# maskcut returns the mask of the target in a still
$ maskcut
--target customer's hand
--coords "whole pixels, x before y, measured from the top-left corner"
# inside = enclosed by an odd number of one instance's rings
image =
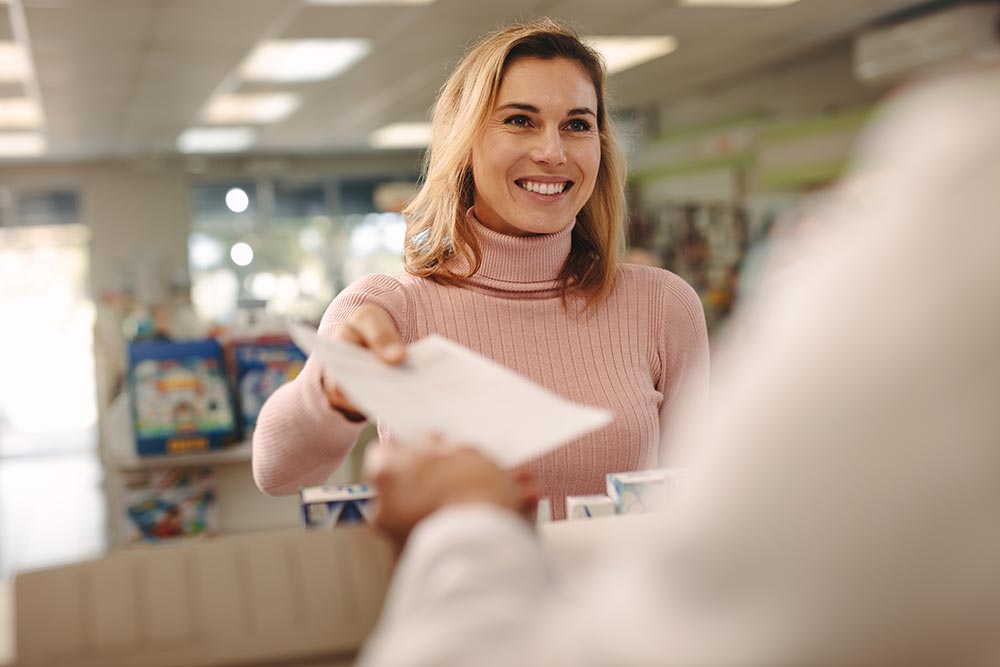
[[[391,537],[401,546],[413,528],[423,519],[446,505],[468,503],[490,503],[527,517],[534,512],[538,499],[538,491],[533,476],[526,470],[506,471],[501,469],[490,459],[475,449],[450,444],[438,437],[433,437],[416,447],[402,447],[389,441],[369,448],[364,471],[377,492],[373,524]]]
[[[362,305],[347,320],[339,324],[332,333],[333,338],[368,348],[388,364],[399,364],[403,362],[406,352],[401,336],[389,314],[380,307],[372,305]],[[368,420],[339,390],[335,381],[324,374],[322,381],[329,405],[353,422],[360,422]]]

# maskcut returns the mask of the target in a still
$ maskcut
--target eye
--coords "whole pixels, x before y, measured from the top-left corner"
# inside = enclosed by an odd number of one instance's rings
[[[566,127],[575,132],[584,132],[589,131],[592,127],[590,123],[582,119],[578,118],[576,119],[572,119],[567,123]]]
[[[505,120],[505,124],[512,125],[516,127],[528,127],[530,124],[530,120],[527,116],[518,114],[510,117]]]

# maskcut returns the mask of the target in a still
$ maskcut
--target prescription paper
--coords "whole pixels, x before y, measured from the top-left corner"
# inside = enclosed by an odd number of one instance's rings
[[[425,434],[438,433],[450,440],[476,447],[504,467],[517,466],[610,423],[613,418],[611,411],[573,403],[468,349],[438,335],[432,335],[408,345],[406,360],[399,366],[388,365],[360,346],[317,335],[312,328],[296,322],[289,322],[289,331],[296,344],[305,352],[322,358],[325,376],[334,380],[344,395],[364,413],[383,422],[401,443],[416,442]]]

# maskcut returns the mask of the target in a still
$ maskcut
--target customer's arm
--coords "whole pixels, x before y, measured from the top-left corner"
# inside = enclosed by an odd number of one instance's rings
[[[363,423],[352,422],[342,413],[332,408],[324,387],[322,363],[317,357],[311,355],[298,377],[280,388],[267,400],[261,410],[253,436],[253,471],[257,486],[270,495],[294,494],[301,486],[322,484],[347,456],[363,427]],[[387,312],[398,330],[405,335],[406,297],[397,280],[389,276],[371,275],[361,279],[339,295],[328,308],[319,327],[320,335],[330,335],[341,324],[348,321],[364,305],[373,305]]]
[[[660,413],[667,440],[671,437],[674,424],[678,421],[697,421],[703,418],[707,408],[709,385],[709,342],[704,310],[697,292],[679,277],[672,273],[660,272],[658,308],[660,375],[657,382],[657,388],[663,396]],[[670,442],[662,443],[669,448]]]

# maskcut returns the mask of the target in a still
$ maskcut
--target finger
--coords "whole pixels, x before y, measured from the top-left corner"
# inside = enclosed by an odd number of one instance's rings
[[[364,347],[365,342],[361,332],[349,321],[339,323],[335,326],[331,334],[332,338]]]
[[[326,394],[328,402],[331,407],[339,412],[347,419],[352,422],[357,423],[367,421],[367,417],[356,408],[337,387],[334,383],[324,382],[324,390]]]
[[[514,480],[519,483],[527,483],[529,482],[534,483],[537,479],[534,473],[528,468],[521,467],[513,470],[511,473]]]
[[[379,482],[383,479],[388,457],[382,446],[375,444],[365,448],[362,467],[364,477],[375,482]]]
[[[401,448],[399,441],[394,436],[392,432],[387,431],[383,432],[380,432],[380,438],[378,443],[379,447],[384,449],[388,453],[398,452]]]
[[[401,337],[394,322],[384,309],[374,306],[361,306],[349,320],[350,327],[360,336],[363,345],[368,347],[385,361],[392,364],[400,364],[405,358],[405,348]]]
[[[439,433],[429,433],[423,437],[419,444],[418,448],[427,452],[440,453],[446,452],[455,448]]]
[[[516,488],[515,494],[518,500],[520,507],[520,512],[525,515],[533,514],[536,512],[538,503],[541,497],[541,493],[535,476],[525,469],[520,469],[513,474],[513,482]]]

